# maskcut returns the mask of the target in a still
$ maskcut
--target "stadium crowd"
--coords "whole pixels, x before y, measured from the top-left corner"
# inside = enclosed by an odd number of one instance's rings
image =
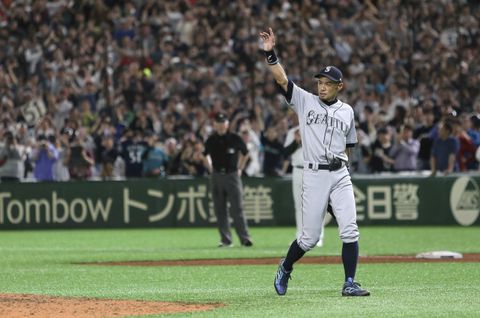
[[[1,99],[0,150],[0,181],[114,179],[176,175],[203,176],[206,172],[203,163],[204,141],[211,132],[214,115],[222,109],[229,115],[232,130],[240,134],[248,146],[250,157],[245,173],[249,176],[280,176],[287,172],[283,146],[286,131],[295,123],[295,117],[281,96],[266,68],[257,33],[266,26],[272,26],[281,40],[277,50],[281,62],[294,82],[316,93],[314,75],[323,65],[335,65],[343,70],[346,86],[340,98],[353,106],[357,119],[358,146],[352,159],[352,172],[361,173],[430,170],[430,157],[435,157],[438,170],[446,173],[479,169],[475,154],[480,144],[480,8],[479,1],[455,0],[422,1],[396,0],[305,0],[301,1],[267,0],[260,1],[198,0],[171,1],[135,0],[128,1],[98,0],[15,1],[0,0],[0,95]],[[454,151],[454,165],[442,170],[444,158]]]

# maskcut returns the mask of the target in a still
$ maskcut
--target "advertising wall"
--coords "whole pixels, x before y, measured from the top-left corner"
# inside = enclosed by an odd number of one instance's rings
[[[170,179],[115,181],[0,184],[0,229],[81,228],[174,227],[207,226],[215,224],[215,217],[210,197],[208,179]],[[378,225],[460,225],[465,226],[480,225],[480,176],[464,175],[438,178],[421,177],[417,178],[353,178],[355,196],[359,224]],[[249,224],[254,226],[295,225],[290,178],[244,178],[244,208]]]

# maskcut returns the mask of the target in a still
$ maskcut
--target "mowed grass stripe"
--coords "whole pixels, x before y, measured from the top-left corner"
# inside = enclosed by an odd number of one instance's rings
[[[279,258],[285,254],[295,232],[293,228],[252,228],[255,246],[249,249],[238,247],[226,250],[215,248],[219,236],[214,228],[190,229],[27,231],[0,232],[0,292],[43,294],[62,296],[190,302],[197,303],[224,303],[226,307],[218,308],[211,312],[155,316],[148,317],[276,317],[286,315],[294,317],[343,317],[347,314],[362,317],[475,317],[480,311],[479,288],[480,267],[478,263],[420,263],[368,264],[360,262],[356,277],[373,295],[359,300],[339,296],[344,271],[341,264],[296,264],[287,296],[281,298],[276,295],[272,286],[277,264],[256,266],[183,266],[141,267],[71,265],[71,262],[134,260],[146,260],[271,257]],[[479,228],[447,227],[361,227],[360,255],[387,255],[410,254],[435,250],[449,250],[464,253],[479,252],[478,239]],[[340,255],[341,246],[336,229],[328,226],[325,247],[308,252],[308,256]]]

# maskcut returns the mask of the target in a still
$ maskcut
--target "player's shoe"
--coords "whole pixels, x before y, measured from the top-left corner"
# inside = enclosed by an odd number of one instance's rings
[[[366,290],[361,288],[359,283],[355,282],[350,278],[348,278],[348,279],[344,284],[342,290],[342,296],[369,296],[370,292]]]
[[[253,242],[249,239],[246,239],[242,241],[241,244],[242,246],[247,247],[251,247],[253,246]]]
[[[284,267],[283,266],[284,259],[281,259],[279,265],[274,281],[274,286],[276,291],[278,295],[285,295],[287,291],[288,283],[292,271],[286,271]]]
[[[233,247],[233,243],[229,242],[231,243],[220,242],[218,245],[219,248],[224,248]]]

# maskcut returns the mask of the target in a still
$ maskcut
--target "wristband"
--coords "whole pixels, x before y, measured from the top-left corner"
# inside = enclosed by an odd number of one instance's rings
[[[264,53],[266,57],[267,63],[270,65],[274,65],[279,63],[278,57],[277,57],[275,52],[273,49],[269,51],[264,51]]]

